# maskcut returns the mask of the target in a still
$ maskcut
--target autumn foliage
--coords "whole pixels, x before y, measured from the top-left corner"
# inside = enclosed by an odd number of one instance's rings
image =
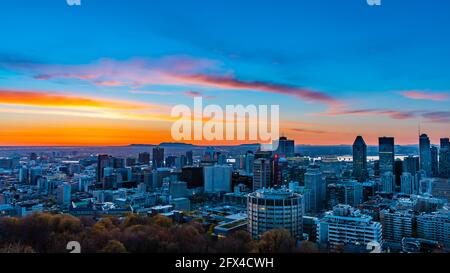
[[[68,241],[79,241],[82,253],[236,253],[279,252],[303,252],[296,248],[294,241],[286,230],[275,230],[268,232],[258,241],[254,241],[246,231],[238,231],[223,239],[218,240],[208,232],[209,227],[195,221],[183,224],[174,223],[171,219],[159,215],[150,217],[131,214],[125,217],[104,217],[97,221],[89,217],[82,217],[78,218],[64,214],[48,214],[38,213],[22,218],[14,218],[8,217],[0,218],[0,253],[65,253],[69,252],[66,248]]]

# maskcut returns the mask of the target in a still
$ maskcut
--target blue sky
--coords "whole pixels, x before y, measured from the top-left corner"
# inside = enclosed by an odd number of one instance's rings
[[[189,103],[192,92],[207,96],[212,104],[280,104],[286,134],[303,143],[331,144],[336,143],[351,143],[357,134],[367,135],[369,142],[376,142],[376,135],[394,135],[403,143],[416,142],[418,122],[433,138],[434,142],[448,134],[450,117],[449,101],[450,91],[450,3],[445,0],[383,0],[380,7],[368,6],[365,0],[316,0],[300,1],[244,0],[125,1],[82,0],[82,6],[69,6],[62,0],[21,1],[5,0],[0,10],[0,91],[6,99],[0,103],[8,123],[26,118],[17,108],[30,107],[36,115],[44,106],[35,104],[23,106],[20,102],[11,102],[9,91],[50,93],[145,103],[168,106],[180,103]],[[165,74],[173,74],[173,67],[181,64],[181,78],[158,82],[158,75],[144,75],[146,69],[161,71]],[[309,90],[332,98],[332,103],[310,96],[290,94],[292,88]],[[191,80],[184,77],[194,75],[213,75],[214,79]],[[225,84],[217,81],[217,77],[235,81]],[[260,91],[254,82],[270,87]],[[245,88],[235,87],[236,82],[245,82]],[[44,115],[49,115],[50,105],[45,105]],[[92,77],[80,79],[79,75],[86,75],[93,72]],[[277,88],[287,87],[289,91],[280,93]],[[100,124],[104,117],[99,117]]]

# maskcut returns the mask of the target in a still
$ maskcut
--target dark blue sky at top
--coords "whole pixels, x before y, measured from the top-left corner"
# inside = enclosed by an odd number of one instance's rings
[[[358,101],[356,108],[394,108],[400,110],[448,110],[448,102],[436,101],[408,100],[394,92],[406,90],[418,90],[449,93],[450,86],[450,0],[382,0],[382,6],[376,7],[369,6],[365,0],[134,0],[82,0],[81,7],[69,7],[64,0],[2,0],[0,6],[0,63],[12,64],[16,63],[68,65],[86,65],[102,59],[127,60],[134,58],[158,59],[167,56],[189,56],[195,59],[207,59],[219,61],[224,71],[231,71],[240,80],[272,82],[295,85],[321,91],[341,99]],[[24,79],[19,82],[15,76],[19,71],[4,70],[0,68],[0,85],[23,89],[56,89],[48,83]],[[296,109],[290,97],[277,99],[279,103],[285,102],[287,109]],[[71,88],[89,93],[90,88],[82,85]],[[157,102],[167,102],[174,98],[163,97],[151,99]],[[259,98],[266,101],[274,94],[262,93]],[[311,112],[315,105],[305,105],[305,112]],[[124,98],[131,95],[124,93],[116,96]]]

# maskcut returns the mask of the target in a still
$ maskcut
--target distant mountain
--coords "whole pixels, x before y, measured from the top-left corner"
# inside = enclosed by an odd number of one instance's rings
[[[153,147],[158,145],[150,144],[130,144],[129,147]]]
[[[168,147],[185,148],[190,148],[201,147],[194,145],[185,143],[169,142],[162,142],[164,143],[160,143],[159,146],[164,147]]]

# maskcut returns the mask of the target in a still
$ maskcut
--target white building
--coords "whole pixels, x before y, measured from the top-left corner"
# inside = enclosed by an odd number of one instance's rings
[[[383,239],[387,242],[394,246],[401,247],[401,243],[404,237],[413,237],[414,212],[411,210],[401,210],[390,209],[384,210],[380,213],[380,220],[382,224],[383,230]]]
[[[378,222],[374,222],[371,216],[361,214],[360,211],[355,209],[348,205],[338,205],[334,207],[333,211],[327,212],[325,216],[318,221],[317,230],[317,236],[319,244],[328,244],[331,250],[336,250],[342,247],[351,246],[359,247],[366,250],[366,246],[371,242],[375,242],[382,245],[382,225]]]
[[[292,236],[298,239],[302,239],[303,227],[302,219],[303,215],[303,207],[302,196],[285,188],[280,189],[265,189],[259,190],[248,195],[247,205],[248,223],[247,227],[249,232],[254,239],[258,239],[264,232],[276,229],[284,229],[289,230]]]
[[[417,217],[417,234],[419,238],[430,240],[437,241],[444,244],[448,248],[450,248],[450,211],[446,210],[442,210],[433,213],[423,214]]]

